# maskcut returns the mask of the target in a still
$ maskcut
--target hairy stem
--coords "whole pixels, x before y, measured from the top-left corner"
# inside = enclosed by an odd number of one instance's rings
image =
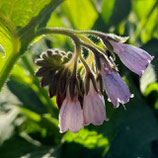
[[[65,35],[72,38],[73,42],[74,40],[76,50],[75,51],[76,54],[73,60],[74,60],[74,67],[73,74],[76,74],[77,62],[78,57],[79,57],[85,67],[87,71],[87,72],[91,72],[91,71],[87,63],[83,57],[82,58],[81,50],[81,46],[79,46],[83,44],[82,43],[79,38],[75,35],[73,30],[69,29],[61,28],[43,28],[45,29],[41,29],[37,34],[37,36],[43,34],[60,34]],[[88,43],[87,45],[89,45]]]

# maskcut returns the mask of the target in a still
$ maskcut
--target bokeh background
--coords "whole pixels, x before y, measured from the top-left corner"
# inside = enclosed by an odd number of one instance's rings
[[[58,48],[66,51],[73,50],[73,46],[69,38],[57,35],[44,36],[35,40],[29,46],[26,52],[14,67],[8,80],[0,93],[0,158],[56,158],[112,158],[158,158],[158,84],[157,80],[158,74],[158,0],[66,0],[59,5],[51,15],[48,19],[47,26],[52,27],[63,27],[81,30],[87,30],[91,29],[109,33],[113,33],[124,36],[129,36],[128,43],[142,48],[155,57],[151,65],[147,69],[141,79],[122,65],[118,58],[116,61],[119,65],[121,75],[128,85],[131,91],[136,96],[126,105],[127,111],[121,106],[117,109],[112,109],[112,104],[106,101],[107,116],[111,119],[100,126],[95,126],[91,125],[81,130],[76,134],[69,132],[62,134],[59,133],[58,122],[58,110],[56,104],[56,98],[49,98],[47,92],[47,88],[40,88],[39,79],[34,76],[34,72],[38,67],[33,63],[37,59],[42,52],[49,48]],[[0,0],[0,14],[6,15],[9,11],[15,23],[18,21],[18,16],[24,16],[29,10],[29,3],[34,2],[31,0],[18,1]],[[33,5],[40,10],[40,6],[44,6],[51,0],[41,1],[34,1],[39,5]],[[21,27],[25,22],[25,18],[22,19],[17,27]],[[23,9],[23,14],[18,14],[19,9]],[[12,12],[10,12],[10,6],[12,6]]]

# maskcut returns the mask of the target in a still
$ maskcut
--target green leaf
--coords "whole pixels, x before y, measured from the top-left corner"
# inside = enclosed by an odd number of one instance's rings
[[[70,1],[72,0],[66,0],[62,5],[63,12],[64,12],[72,24],[73,27],[77,29],[83,30],[90,29],[93,25],[98,16],[97,13],[92,4],[90,1],[91,0],[76,0]]]
[[[157,22],[158,7],[155,9],[154,10],[151,15],[150,18],[148,18],[147,22],[141,35],[141,38],[144,43],[145,43],[152,38],[150,37],[153,37],[154,31],[158,32],[158,30],[156,30]],[[156,37],[158,37],[157,35]]]
[[[138,19],[139,17],[139,20],[143,20],[142,19],[147,17],[151,9],[155,2],[154,0],[149,1],[147,0],[142,1],[132,0],[132,8],[135,13],[137,16]],[[145,9],[144,7],[145,5]]]
[[[158,5],[158,1],[146,1],[148,0],[142,1],[137,1],[133,0],[132,3],[133,9],[137,19],[138,24],[137,22],[137,28],[135,32],[135,42],[141,35],[141,40],[145,43],[153,37],[155,31],[156,32],[158,31],[156,30],[157,24],[157,19]],[[143,7],[146,6],[145,8]]]
[[[31,19],[27,25],[22,29],[19,30],[19,34],[21,41],[22,44],[21,49],[21,53],[24,53],[26,50],[28,46],[28,45],[33,39],[36,33],[38,27],[38,29],[39,29],[46,26],[47,23],[51,15],[51,14],[54,10],[63,0],[51,0],[50,3],[49,3],[40,11],[38,15]]]
[[[0,15],[0,42],[1,48],[2,48],[4,52],[12,52],[13,47],[12,43],[13,37],[14,32],[15,34],[14,25],[13,28],[12,29],[10,25],[13,25],[10,21],[6,20],[5,18]]]
[[[0,153],[1,157],[6,158],[12,157],[13,158],[17,158],[24,157],[31,158],[46,157],[50,155],[54,156],[53,155],[54,149],[50,147],[43,146],[42,147],[38,141],[38,143],[34,142],[34,140],[28,138],[30,137],[24,136],[26,137],[22,136],[15,135],[7,141],[2,145],[0,149]],[[11,149],[13,150],[8,150]]]
[[[0,44],[6,53],[4,58],[1,57],[0,60],[2,60],[0,67],[0,90],[7,79],[12,68],[20,56],[20,52],[22,55],[26,50],[29,44],[35,37],[35,32],[40,28],[47,25],[46,24],[47,22],[50,17],[50,16],[53,11],[63,0],[39,0],[41,1],[34,0],[36,1],[28,0],[9,0],[5,1],[0,1]]]
[[[1,12],[1,9],[0,12],[0,45],[3,50],[4,53],[3,56],[0,56],[0,82],[0,91],[2,87],[2,86],[5,82],[8,76],[10,71],[11,71],[13,64],[17,61],[18,57],[18,52],[20,48],[20,43],[18,38],[17,33],[15,26],[10,19],[5,17]]]
[[[21,82],[19,82],[13,78],[9,78],[11,79],[7,82],[7,85],[11,91],[19,100],[20,101],[22,102],[23,106],[36,112],[42,114],[42,113],[46,113],[47,112],[46,108],[43,104],[38,96],[33,90],[30,86],[30,84],[26,84]]]
[[[9,0],[5,1],[1,1],[0,12],[2,14],[7,18],[11,20],[14,24],[16,26],[20,27],[24,27],[33,17],[37,16],[42,9],[48,4],[52,1],[50,0]]]
[[[63,138],[64,140],[65,141],[71,143],[69,142],[73,142],[83,145],[83,146],[91,149],[92,148],[106,147],[107,146],[108,148],[109,143],[107,139],[108,138],[103,137],[103,135],[101,134],[99,134],[95,131],[88,131],[87,129],[83,129],[81,130],[76,134],[69,132],[66,133]]]

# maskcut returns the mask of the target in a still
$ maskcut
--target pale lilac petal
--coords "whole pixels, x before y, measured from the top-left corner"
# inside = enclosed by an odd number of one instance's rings
[[[60,133],[63,133],[67,131],[69,127],[68,125],[68,121],[70,120],[69,116],[70,118],[69,111],[69,107],[71,106],[67,106],[68,104],[67,100],[64,100],[64,101],[61,107],[59,115],[59,121]]]
[[[109,42],[110,42],[114,49],[114,52],[118,55],[120,59],[124,64],[127,67],[132,71],[139,75],[140,76],[142,76],[144,72],[144,71],[148,66],[151,61],[154,57],[149,55],[147,52],[142,49],[139,48],[131,45],[119,43],[115,42],[110,40]]]
[[[80,102],[78,101],[76,102],[75,103],[71,105],[70,118],[70,120],[68,122],[69,130],[74,133],[77,133],[83,126],[83,112],[81,108]]]
[[[84,96],[83,105],[83,111],[84,121],[84,125],[89,125],[91,123],[95,125],[101,125],[104,121],[104,120],[108,121],[108,118],[106,117],[105,106],[104,100],[103,96],[95,91],[94,88],[90,88],[89,93],[88,91],[88,95],[85,94]],[[89,86],[92,87],[92,84]]]
[[[112,102],[114,106],[114,108],[118,108],[119,107],[119,103],[120,103],[124,104],[128,102],[129,100],[133,95],[131,95],[127,85],[126,84],[122,79],[118,73],[113,71],[111,72],[112,71],[107,71],[102,69],[101,73],[102,75],[103,81],[103,85],[106,92],[108,96],[108,101]]]
[[[76,133],[83,127],[83,110],[81,108],[80,101],[79,103],[78,98],[76,95],[73,100],[73,102],[71,99],[69,93],[69,91],[67,91],[67,94],[65,99],[64,100],[60,110],[59,117],[59,122],[60,132],[63,133],[67,131],[69,129],[71,132]]]

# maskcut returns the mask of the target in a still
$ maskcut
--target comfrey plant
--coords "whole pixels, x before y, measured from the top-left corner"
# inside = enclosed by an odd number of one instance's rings
[[[35,76],[42,77],[41,82],[41,87],[48,86],[49,88],[49,96],[52,97],[57,94],[57,105],[60,110],[59,117],[59,125],[61,133],[66,132],[68,130],[75,133],[79,131],[83,126],[87,126],[91,123],[95,125],[101,125],[104,121],[108,121],[106,114],[105,107],[105,103],[103,94],[105,90],[108,97],[108,101],[112,102],[114,108],[118,108],[120,103],[124,105],[134,96],[130,92],[128,87],[121,77],[120,77],[117,65],[115,63],[115,55],[116,53],[124,65],[137,74],[141,76],[153,58],[153,56],[151,56],[145,51],[132,45],[124,44],[128,38],[124,38],[111,34],[106,34],[101,32],[95,31],[76,31],[67,29],[59,28],[48,29],[43,30],[43,33],[55,33],[62,34],[68,36],[73,40],[74,44],[74,52],[66,52],[56,49],[49,49],[42,53],[39,59],[36,60],[36,64],[41,67],[36,71]],[[96,37],[102,42],[103,47],[100,47],[94,43],[90,40],[89,35]],[[89,55],[85,58],[83,55],[82,50],[83,47],[89,51]]]

